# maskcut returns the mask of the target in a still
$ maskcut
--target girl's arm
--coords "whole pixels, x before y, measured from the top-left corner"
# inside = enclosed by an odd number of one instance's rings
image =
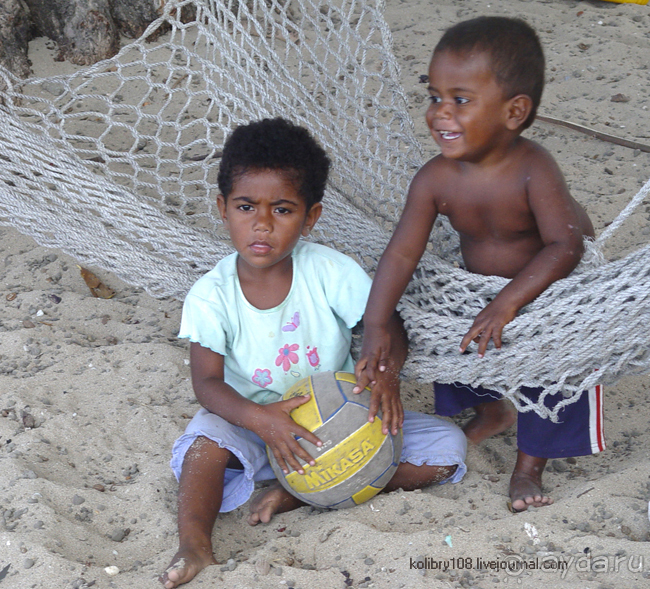
[[[308,452],[299,445],[294,437],[299,436],[320,447],[322,442],[312,433],[297,424],[290,416],[291,411],[309,400],[309,396],[297,397],[284,401],[262,405],[245,398],[224,381],[224,357],[217,353],[192,341],[190,349],[191,372],[193,388],[197,399],[204,408],[234,424],[254,432],[269,446],[282,470],[287,474],[291,467],[302,475],[304,472],[297,457],[313,466],[315,462]]]

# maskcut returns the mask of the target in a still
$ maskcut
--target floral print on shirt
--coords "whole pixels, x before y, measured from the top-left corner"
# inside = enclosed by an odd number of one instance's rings
[[[299,348],[299,344],[294,344],[290,345],[286,343],[283,347],[278,350],[279,354],[275,361],[276,366],[281,366],[285,372],[288,372],[291,367],[291,363],[296,364],[299,362],[299,356],[295,353]]]
[[[261,388],[265,388],[273,382],[273,378],[269,369],[263,369],[257,368],[251,380],[257,385],[261,387]]]

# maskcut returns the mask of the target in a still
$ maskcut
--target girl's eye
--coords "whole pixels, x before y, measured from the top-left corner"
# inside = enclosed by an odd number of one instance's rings
[[[455,100],[457,104],[462,104],[460,105],[466,104],[470,101],[466,98],[462,97],[456,97]]]
[[[430,97],[430,101],[434,104],[436,104],[440,103],[441,100],[440,97],[431,95]]]

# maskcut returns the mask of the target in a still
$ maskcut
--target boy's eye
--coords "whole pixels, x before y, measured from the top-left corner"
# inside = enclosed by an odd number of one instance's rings
[[[432,95],[430,97],[430,101],[435,104],[440,103],[441,101],[440,97]]]
[[[283,214],[287,214],[291,212],[289,209],[282,207],[277,207],[275,210],[276,213],[283,215]]]
[[[243,204],[238,206],[238,209],[244,211],[252,211],[253,209],[252,205],[248,204]]]
[[[457,104],[462,104],[460,105],[466,104],[470,101],[466,98],[462,97],[455,97],[455,100]]]

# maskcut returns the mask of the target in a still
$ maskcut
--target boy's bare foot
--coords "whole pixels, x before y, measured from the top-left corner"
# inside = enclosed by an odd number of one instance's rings
[[[181,546],[172,559],[170,566],[164,572],[159,579],[166,589],[171,589],[190,581],[202,570],[210,565],[217,564],[212,553],[211,547],[185,548]]]
[[[482,403],[474,407],[476,414],[464,427],[463,430],[467,438],[471,443],[478,444],[488,438],[501,433],[513,425],[517,416],[517,411],[506,399],[501,399],[497,401]]]
[[[509,491],[511,502],[511,508],[514,513],[525,511],[531,506],[540,507],[553,504],[553,499],[543,494],[542,489],[542,474],[548,459],[530,456],[519,450],[515,467],[511,478]]]
[[[306,504],[292,495],[283,488],[280,484],[277,482],[259,494],[252,502],[248,519],[249,525],[256,525],[261,522],[266,524],[270,521],[274,514],[290,511]]]

